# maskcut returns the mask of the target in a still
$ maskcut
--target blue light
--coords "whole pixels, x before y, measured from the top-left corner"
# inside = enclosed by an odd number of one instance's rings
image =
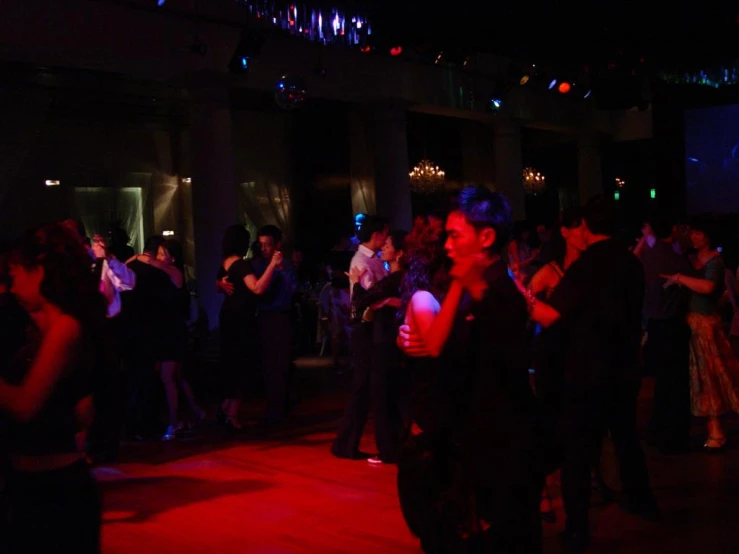
[[[491,104],[494,109],[500,109],[502,104],[502,100],[495,98],[494,97],[491,101]]]
[[[556,78],[555,80],[554,78],[550,83],[548,87],[549,90],[551,90],[556,86],[557,82]]]
[[[249,58],[244,56],[241,59],[241,65],[243,69],[248,69],[248,62]]]
[[[591,95],[592,91],[590,90],[588,90],[583,97],[584,98],[586,99]]]
[[[157,2],[157,6],[161,7],[162,6],[165,4],[166,0],[158,0]]]

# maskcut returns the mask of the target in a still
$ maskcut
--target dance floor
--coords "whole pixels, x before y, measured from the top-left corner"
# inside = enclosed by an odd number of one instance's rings
[[[340,380],[329,385],[311,388],[283,428],[264,438],[247,435],[237,438],[225,436],[212,424],[206,424],[190,437],[167,443],[125,444],[121,463],[94,469],[104,494],[104,554],[160,554],[165,551],[186,554],[328,554],[421,553],[418,544],[403,522],[394,488],[395,466],[372,467],[366,462],[334,459],[327,451],[344,398]],[[739,448],[720,455],[708,455],[698,452],[678,457],[663,456],[648,448],[648,461],[655,491],[664,512],[664,521],[654,525],[622,513],[615,504],[591,510],[595,553],[705,553],[738,551],[739,537],[736,526],[739,519]],[[557,537],[562,528],[562,506],[557,497],[557,524],[544,524],[545,553],[562,552]],[[604,460],[609,484],[618,489],[618,478],[607,445]],[[371,427],[365,434],[364,450],[373,451]],[[696,440],[700,439],[700,427],[695,427]],[[648,385],[643,404],[648,407]]]

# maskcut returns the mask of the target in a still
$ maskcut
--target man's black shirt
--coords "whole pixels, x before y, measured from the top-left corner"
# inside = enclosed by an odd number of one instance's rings
[[[641,338],[641,315],[644,296],[644,274],[640,261],[619,242],[612,238],[592,244],[576,262],[572,264],[554,291],[548,303],[559,312],[561,319],[555,325],[565,325],[571,336],[565,378],[568,388],[586,388],[639,379],[639,353]]]

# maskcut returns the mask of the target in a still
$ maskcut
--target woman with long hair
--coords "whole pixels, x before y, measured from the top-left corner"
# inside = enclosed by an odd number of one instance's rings
[[[354,267],[349,276],[354,289],[352,311],[362,318],[373,322],[371,391],[370,395],[375,423],[375,433],[378,455],[367,459],[373,465],[396,463],[402,437],[403,417],[406,412],[408,389],[401,361],[401,355],[396,343],[399,322],[396,314],[401,302],[401,283],[406,269],[406,231],[393,231],[388,236],[381,252],[381,259],[391,267],[389,274],[366,291],[361,286],[362,271]]]
[[[106,303],[90,267],[90,260],[79,238],[63,225],[52,223],[26,235],[11,252],[8,262],[12,293],[29,315],[35,332],[32,340],[16,357],[0,380],[0,410],[9,417],[12,469],[7,488],[11,513],[10,536],[2,539],[11,552],[60,552],[95,553],[100,551],[100,502],[97,488],[78,444],[78,435],[90,425],[92,376],[96,348],[103,348],[96,334],[105,321]]]

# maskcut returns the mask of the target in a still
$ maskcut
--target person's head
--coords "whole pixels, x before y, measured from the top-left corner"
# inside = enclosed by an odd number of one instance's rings
[[[583,210],[578,207],[572,207],[564,210],[561,215],[559,231],[567,246],[579,251],[584,251],[587,245],[584,240],[583,225]]]
[[[450,263],[444,251],[444,237],[431,228],[427,221],[424,228],[415,230],[413,242],[406,241],[406,253],[407,267],[403,279],[401,290],[402,303],[400,313],[404,312],[414,293],[418,291],[428,291],[441,302],[449,286],[449,271]]]
[[[8,254],[8,271],[11,282],[10,292],[15,296],[18,302],[27,312],[32,313],[40,311],[50,304],[85,323],[91,323],[95,317],[104,316],[105,310],[104,297],[99,293],[98,283],[91,269],[89,256],[86,252],[78,234],[63,224],[56,223],[43,226],[26,234]]]
[[[553,224],[549,221],[538,224],[536,228],[537,235],[540,243],[544,243],[552,240],[555,230]]]
[[[719,226],[715,219],[708,215],[704,215],[695,218],[690,225],[690,239],[693,247],[698,251],[702,251],[714,249],[719,246],[720,232]]]
[[[156,256],[158,252],[160,247],[166,240],[160,235],[154,235],[146,239],[143,250],[143,252],[152,256]]]
[[[585,244],[589,245],[602,239],[612,237],[618,230],[618,211],[615,202],[610,198],[603,195],[596,195],[588,200],[583,209],[584,231]]]
[[[408,234],[406,231],[394,230],[388,234],[385,243],[382,247],[382,260],[392,264],[396,264],[401,268],[406,265],[405,255],[406,253],[406,238]]]
[[[481,186],[471,186],[463,189],[460,193],[457,207],[448,216],[446,226],[447,237],[445,247],[448,256],[453,263],[468,259],[472,256],[483,254],[491,258],[500,254],[509,242],[513,225],[511,210],[506,197]]]
[[[222,241],[222,255],[224,259],[234,256],[244,258],[248,252],[250,246],[251,238],[250,233],[244,225],[237,224],[227,227],[224,233]]]
[[[260,251],[263,258],[271,259],[275,252],[281,248],[282,234],[281,230],[277,227],[273,225],[266,225],[259,229],[257,236],[260,247]]]
[[[358,232],[357,236],[361,244],[376,252],[380,250],[385,243],[388,233],[388,228],[387,221],[383,218],[375,216],[367,216],[361,228]]]
[[[642,232],[644,234],[650,234],[659,240],[667,241],[672,239],[674,227],[674,222],[663,214],[658,212],[647,217]]]
[[[167,239],[160,246],[157,253],[157,259],[174,266],[181,270],[184,270],[183,250],[180,242],[175,239]]]

